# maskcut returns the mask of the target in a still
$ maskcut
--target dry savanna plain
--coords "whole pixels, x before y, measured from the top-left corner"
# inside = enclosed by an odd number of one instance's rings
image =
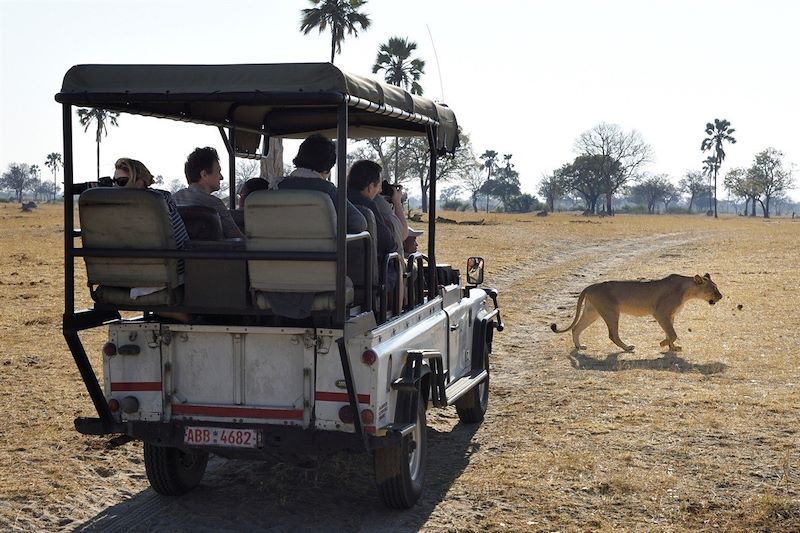
[[[800,325],[798,247],[800,220],[693,216],[623,216],[593,219],[569,213],[549,216],[443,213],[456,221],[483,221],[483,225],[439,224],[438,260],[460,266],[470,254],[486,258],[486,284],[498,288],[506,330],[494,335],[489,412],[480,427],[461,425],[453,409],[429,411],[427,480],[424,495],[416,507],[403,513],[382,508],[372,483],[370,458],[362,454],[321,457],[311,461],[242,462],[213,459],[201,486],[181,499],[160,497],[149,489],[138,442],[115,447],[105,438],[83,436],[73,431],[73,417],[93,415],[91,403],[61,335],[63,242],[60,206],[44,205],[27,214],[12,204],[0,204],[0,407],[0,530],[193,531],[683,531],[800,531]],[[620,353],[600,320],[582,334],[587,350],[573,351],[570,335],[550,332],[549,323],[567,324],[574,315],[577,294],[589,283],[615,279],[659,278],[671,273],[702,274],[709,272],[725,297],[714,307],[698,300],[687,304],[675,321],[682,352],[668,353],[657,344],[664,336],[651,318],[622,317],[621,338],[637,347],[633,353]],[[104,331],[96,330],[82,335],[97,369]],[[80,302],[89,304],[84,285],[76,283]]]

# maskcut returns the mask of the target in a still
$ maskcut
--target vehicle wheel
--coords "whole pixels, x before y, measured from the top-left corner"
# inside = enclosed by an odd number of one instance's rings
[[[484,345],[484,363],[487,374],[486,378],[462,397],[457,400],[455,404],[457,413],[461,422],[466,423],[478,423],[483,421],[486,412],[488,408],[489,396],[489,375],[488,352],[488,346]]]
[[[374,466],[377,485],[381,499],[387,507],[398,509],[407,509],[413,506],[421,495],[423,486],[427,451],[426,417],[424,396],[420,395],[417,404],[417,421],[414,430],[397,445],[383,448],[377,448],[374,453]]]
[[[159,494],[174,496],[181,495],[196,487],[200,482],[204,474],[208,460],[208,453],[202,452],[185,452],[179,449],[170,447],[162,447],[144,443],[144,458],[146,473],[151,486]]]

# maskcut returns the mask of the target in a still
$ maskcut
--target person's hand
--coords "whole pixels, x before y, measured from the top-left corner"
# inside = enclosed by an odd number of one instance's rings
[[[402,187],[399,183],[393,186],[393,193],[391,199],[391,203],[396,206],[401,205],[402,203]]]

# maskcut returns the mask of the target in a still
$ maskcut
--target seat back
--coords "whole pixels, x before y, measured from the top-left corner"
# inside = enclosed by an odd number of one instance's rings
[[[86,190],[79,197],[79,213],[82,243],[85,248],[163,249],[176,249],[176,241],[166,200],[162,193],[155,190],[99,187]],[[180,285],[177,259],[139,258],[85,257],[89,284],[119,287],[163,287],[172,289]]]
[[[244,206],[247,250],[294,252],[336,252],[336,212],[329,196],[323,192],[307,190],[259,190],[247,196]],[[336,261],[249,260],[248,265],[251,290],[275,292],[310,293],[336,291]]]
[[[195,240],[222,240],[224,236],[221,221],[218,213],[213,207],[198,205],[178,205],[178,211],[184,223],[190,239]]]

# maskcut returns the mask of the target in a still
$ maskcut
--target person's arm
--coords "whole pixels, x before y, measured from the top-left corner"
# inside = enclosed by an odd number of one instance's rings
[[[244,238],[245,236],[238,227],[228,209],[222,201],[222,200],[215,196],[209,195],[213,199],[214,206],[218,213],[219,214],[224,236],[226,239],[231,238]]]
[[[403,210],[401,190],[399,187],[394,187],[391,202],[393,208],[394,214],[400,222],[401,232],[404,241],[408,236],[408,224]]]

